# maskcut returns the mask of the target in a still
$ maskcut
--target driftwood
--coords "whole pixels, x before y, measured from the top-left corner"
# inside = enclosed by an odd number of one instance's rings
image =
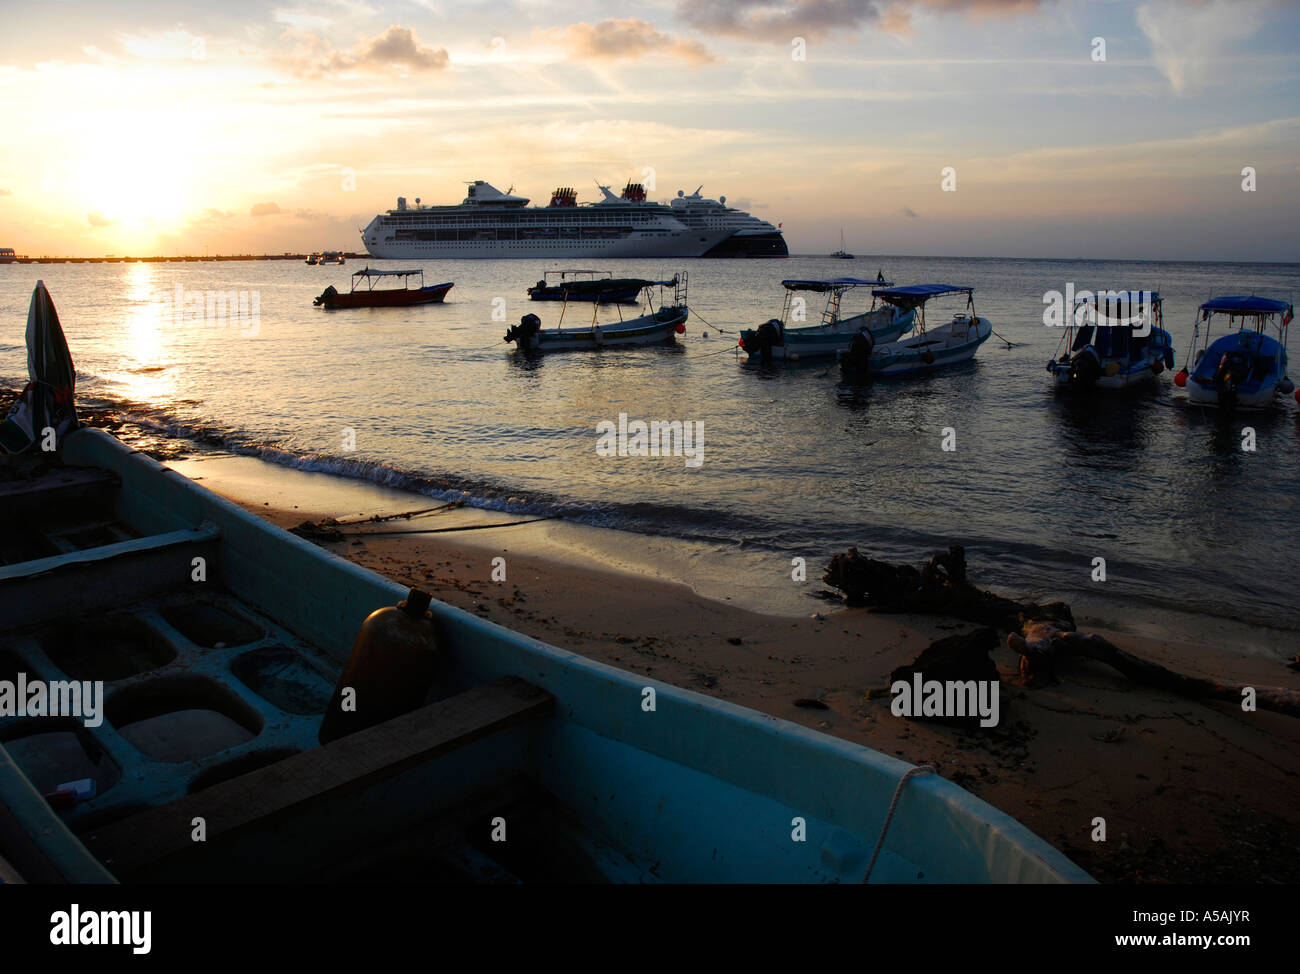
[[[1024,619],[1051,619],[1063,628],[1074,629],[1073,618],[1068,605],[1058,601],[1044,605],[1019,602],[977,588],[968,580],[964,551],[961,546],[952,546],[945,552],[936,554],[919,570],[907,565],[896,565],[861,556],[855,547],[834,556],[826,568],[823,581],[843,592],[849,605],[870,606],[878,611],[944,615],[1006,630],[1018,630]]]
[[[1240,704],[1247,684],[1218,681],[1184,675],[1132,655],[1098,635],[1064,630],[1048,621],[1029,621],[1024,626],[1023,635],[1014,632],[1008,636],[1008,646],[1021,654],[1020,668],[1022,677],[1028,685],[1053,678],[1055,662],[1064,657],[1083,657],[1108,663],[1133,681],[1196,699],[1217,699]],[[1256,707],[1300,718],[1300,691],[1283,688],[1254,686]]]

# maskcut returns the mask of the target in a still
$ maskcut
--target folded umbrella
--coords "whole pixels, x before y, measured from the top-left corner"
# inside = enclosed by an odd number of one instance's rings
[[[62,437],[78,427],[74,401],[75,389],[75,370],[57,312],[43,281],[38,281],[32,295],[26,332],[29,382],[0,428],[0,448],[9,453],[23,453],[38,442],[45,442],[48,428],[54,431],[53,443],[57,447]]]

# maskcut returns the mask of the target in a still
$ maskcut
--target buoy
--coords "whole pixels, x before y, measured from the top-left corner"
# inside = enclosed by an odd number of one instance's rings
[[[679,334],[684,334],[686,331],[686,327],[684,323],[678,323],[675,327],[676,332]]]
[[[363,623],[327,708],[318,735],[319,742],[323,744],[414,710],[423,703],[434,682],[440,661],[428,605],[432,599],[429,593],[411,588],[406,599],[394,607],[381,608],[371,613]]]
[[[1300,387],[1295,392],[1295,398],[1298,404],[1300,402]]]
[[[1175,385],[1180,388],[1184,388],[1186,386],[1188,378],[1188,372],[1184,369],[1175,374],[1174,381]]]

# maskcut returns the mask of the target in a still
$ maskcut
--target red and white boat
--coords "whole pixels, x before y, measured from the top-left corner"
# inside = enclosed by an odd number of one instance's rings
[[[403,306],[430,303],[441,303],[454,284],[449,282],[424,287],[422,270],[374,270],[366,268],[353,274],[351,291],[345,294],[330,286],[313,301],[315,305],[329,309],[342,308]],[[386,278],[401,278],[401,287],[375,287],[376,282]],[[412,288],[412,277],[419,277],[419,283]]]

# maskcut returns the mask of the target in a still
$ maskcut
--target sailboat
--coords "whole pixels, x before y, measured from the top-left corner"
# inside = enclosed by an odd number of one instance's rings
[[[856,259],[854,255],[846,251],[845,246],[843,227],[841,229],[841,248],[830,255],[832,258],[845,260]]]

